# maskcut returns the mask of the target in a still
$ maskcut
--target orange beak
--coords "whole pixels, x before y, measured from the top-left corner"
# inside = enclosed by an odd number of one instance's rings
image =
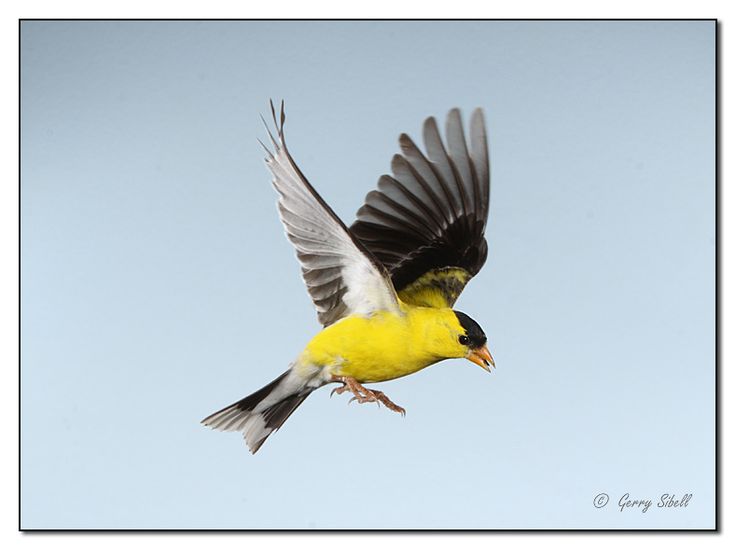
[[[485,344],[481,347],[470,351],[466,357],[468,360],[478,365],[485,370],[489,372],[491,366],[495,368],[495,364],[494,360]]]

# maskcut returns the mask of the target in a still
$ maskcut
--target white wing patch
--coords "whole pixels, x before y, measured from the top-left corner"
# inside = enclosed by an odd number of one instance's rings
[[[368,314],[377,310],[385,310],[398,312],[396,295],[390,282],[384,277],[380,275],[380,284],[378,284],[376,269],[370,264],[366,265],[362,262],[357,262],[344,266],[342,270],[343,278],[348,284],[348,289],[343,297],[343,301],[351,313]]]
[[[276,119],[275,110],[271,102],[272,113],[277,132],[277,140],[268,132],[274,149],[273,153],[266,148],[267,154],[266,163],[273,175],[272,183],[279,194],[279,214],[289,239],[295,247],[302,269],[303,278],[317,310],[319,320],[325,327],[350,314],[366,315],[378,310],[386,310],[400,313],[395,290],[385,271],[363,246],[354,240],[347,228],[306,179],[289,154],[284,141],[283,127],[285,119],[282,101],[280,123]]]

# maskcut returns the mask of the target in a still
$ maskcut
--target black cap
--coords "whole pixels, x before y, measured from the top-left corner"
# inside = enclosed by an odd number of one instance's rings
[[[487,338],[479,324],[467,315],[461,312],[453,310],[457,317],[459,322],[464,329],[469,340],[469,347],[473,349],[481,347],[487,342]]]

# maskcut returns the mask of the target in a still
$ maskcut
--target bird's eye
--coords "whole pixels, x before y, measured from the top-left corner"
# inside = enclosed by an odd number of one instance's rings
[[[461,335],[459,338],[459,340],[460,344],[464,345],[468,345],[470,341],[467,335]]]

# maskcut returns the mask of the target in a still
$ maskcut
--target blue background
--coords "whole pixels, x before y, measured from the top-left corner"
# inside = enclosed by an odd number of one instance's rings
[[[24,22],[21,26],[21,268],[22,528],[705,528],[714,526],[715,203],[714,166],[714,22]],[[281,373],[319,327],[276,213],[259,139],[264,135],[260,119],[269,98],[286,98],[289,148],[309,179],[348,224],[396,151],[400,131],[419,138],[422,119],[458,108],[484,107],[491,139],[492,181],[489,261],[457,303],[486,329],[498,368],[491,376],[466,361],[449,361],[379,387],[408,411],[406,418],[317,391],[255,457],[249,455],[239,435],[216,433],[199,425],[202,417],[254,391]],[[686,509],[656,509],[662,493],[694,494]],[[646,513],[616,506],[623,494],[655,501]],[[595,509],[595,495],[608,493],[609,505]]]

